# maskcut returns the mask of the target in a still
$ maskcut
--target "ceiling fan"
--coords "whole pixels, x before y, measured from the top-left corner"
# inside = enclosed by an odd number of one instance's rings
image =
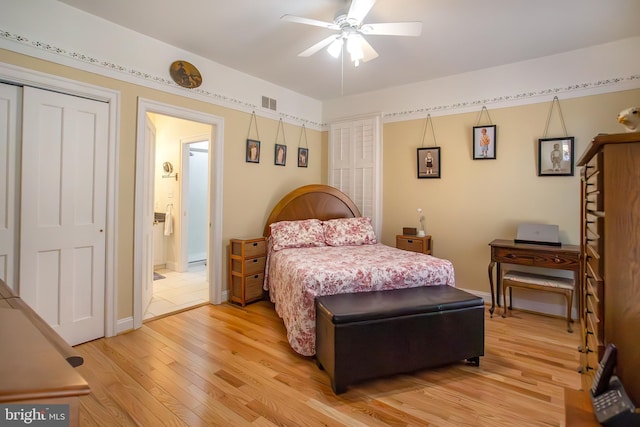
[[[320,27],[339,31],[339,33],[329,36],[300,53],[298,56],[308,57],[328,46],[327,51],[336,58],[342,53],[342,48],[346,44],[347,52],[351,55],[351,59],[357,67],[361,61],[366,62],[375,58],[379,55],[363,36],[370,35],[419,36],[422,32],[422,22],[403,22],[366,24],[362,22],[377,0],[352,0],[348,11],[339,13],[332,22],[327,22],[290,15],[281,16],[281,20]]]

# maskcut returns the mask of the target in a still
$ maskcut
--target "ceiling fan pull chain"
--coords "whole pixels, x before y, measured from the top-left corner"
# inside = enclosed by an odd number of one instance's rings
[[[344,96],[344,52],[345,48],[341,49],[341,96]]]
[[[483,106],[481,110],[480,114],[476,123],[476,127],[480,125],[480,121],[482,117],[483,112],[486,112],[487,117],[489,120],[488,124],[491,125],[493,125],[493,123],[490,116],[487,108],[485,107],[487,106]]]
[[[426,133],[429,123],[431,123],[431,129],[433,140],[433,145],[437,147],[433,123],[430,114],[428,114],[426,118],[423,133],[421,147],[424,147],[424,145]]]
[[[251,139],[251,126],[255,121],[256,136],[256,140],[260,141],[258,130],[257,119],[255,112],[254,110],[251,114],[250,122],[249,125],[249,129],[247,139]]]

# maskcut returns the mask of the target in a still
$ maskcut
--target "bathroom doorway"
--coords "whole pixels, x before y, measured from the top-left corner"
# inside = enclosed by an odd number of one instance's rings
[[[144,311],[144,320],[150,319],[204,304],[209,302],[208,261],[209,196],[210,190],[209,153],[211,129],[210,125],[156,113],[147,113],[155,128],[154,188],[153,277],[151,300]]]
[[[133,312],[132,327],[136,329],[142,326],[146,307],[145,300],[145,284],[153,284],[153,265],[153,247],[149,244],[153,240],[149,235],[153,234],[154,211],[162,211],[169,203],[156,205],[154,200],[155,192],[154,185],[156,181],[178,183],[182,172],[176,169],[169,173],[177,173],[178,182],[175,176],[156,180],[156,174],[165,174],[163,165],[151,164],[151,159],[157,157],[144,155],[151,152],[153,144],[150,138],[146,138],[147,132],[146,119],[149,113],[208,126],[209,154],[209,191],[208,220],[209,226],[207,231],[208,247],[208,256],[206,272],[209,293],[208,302],[212,304],[219,304],[226,299],[226,291],[223,291],[222,264],[224,249],[222,238],[222,199],[223,175],[224,119],[214,115],[158,102],[140,97],[138,102],[136,148],[135,209],[134,240],[134,265]],[[173,166],[180,165],[179,153],[172,158],[163,161],[171,161]],[[181,227],[180,216],[175,215],[174,232]],[[200,130],[187,136],[200,135],[208,132]],[[176,136],[173,141],[180,141],[180,136]],[[180,212],[174,201],[175,212]],[[173,201],[177,197],[174,190]]]
[[[209,180],[209,140],[211,133],[211,125],[155,113],[147,113],[155,128],[154,191],[153,278],[151,299],[144,312],[144,321],[207,303],[209,299],[209,284],[207,278],[208,254]]]

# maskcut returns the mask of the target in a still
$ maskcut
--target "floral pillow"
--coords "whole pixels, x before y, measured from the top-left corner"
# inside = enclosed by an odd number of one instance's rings
[[[375,244],[377,240],[372,226],[371,219],[367,217],[357,217],[355,218],[344,218],[328,220],[323,222],[325,241],[327,245],[334,246],[356,245]]]
[[[322,224],[321,220],[315,219],[307,219],[309,220],[291,221],[282,221],[274,223],[270,225],[271,232],[272,248],[275,252],[281,249],[290,248],[312,247],[321,246],[326,246]]]

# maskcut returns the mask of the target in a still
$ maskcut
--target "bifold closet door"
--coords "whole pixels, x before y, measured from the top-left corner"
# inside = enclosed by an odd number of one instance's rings
[[[20,215],[20,296],[71,345],[80,343],[104,336],[106,223],[107,183],[108,104],[101,102],[25,86],[23,92],[21,198]]]
[[[0,83],[0,277],[12,290],[17,291],[18,249],[17,232],[19,214],[18,210],[19,196],[17,190],[19,186],[20,120],[22,89],[17,86]]]

